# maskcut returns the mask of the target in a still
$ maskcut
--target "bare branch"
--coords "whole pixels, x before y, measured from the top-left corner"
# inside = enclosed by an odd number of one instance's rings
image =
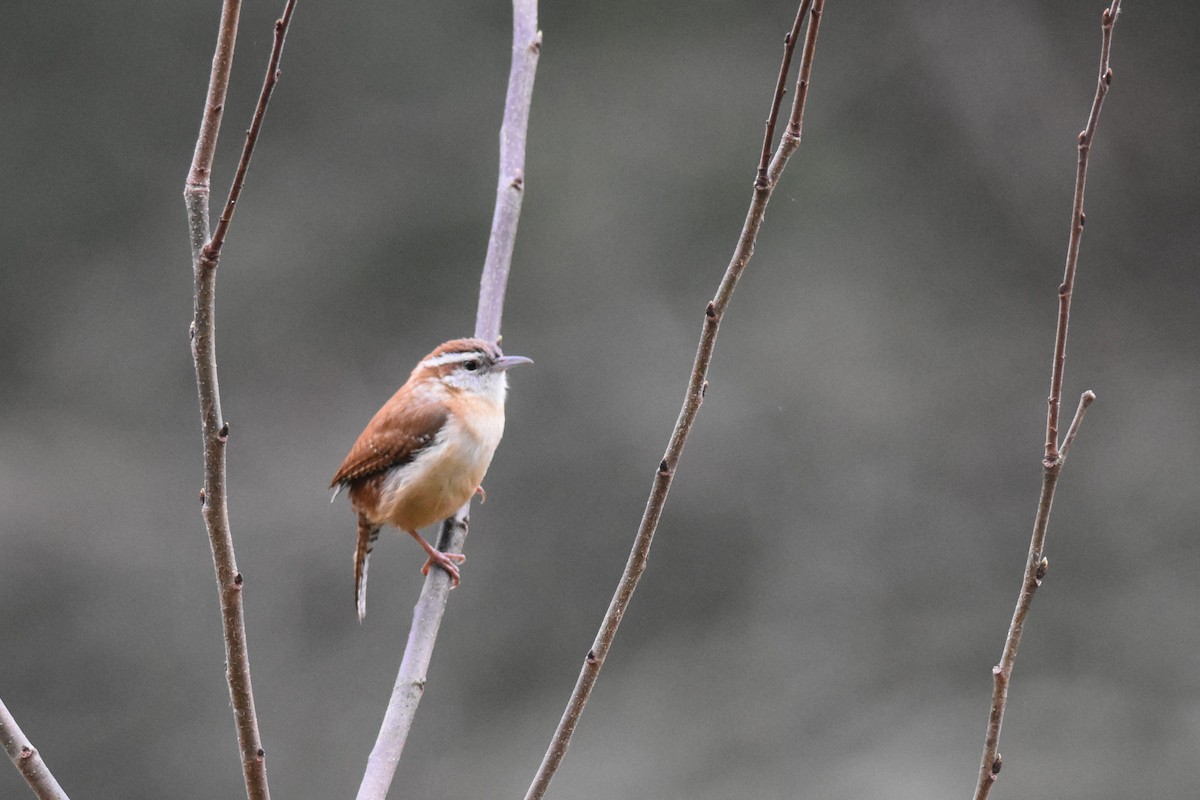
[[[206,106],[191,170],[184,191],[191,240],[194,280],[194,317],[190,331],[202,422],[204,462],[204,486],[200,493],[202,512],[210,541],[222,613],[227,675],[247,793],[249,800],[269,800],[265,761],[254,703],[242,601],[244,579],[237,567],[228,515],[225,450],[231,428],[222,416],[216,357],[215,286],[221,241],[210,241],[209,193],[211,169],[229,77],[240,8],[239,0],[225,0]],[[278,63],[296,0],[287,0],[282,18],[275,23],[275,40],[266,79],[228,201],[218,229],[223,240],[242,184],[269,96],[278,75]]]
[[[477,338],[498,340],[504,299],[524,190],[525,147],[533,86],[543,36],[537,26],[537,0],[514,0],[512,58],[503,121],[500,133],[500,159],[496,201],[487,254],[482,274],[475,332]],[[426,683],[427,673],[450,590],[450,578],[444,570],[430,570],[413,613],[413,621],[391,697],[358,792],[357,800],[383,800],[390,786]],[[444,521],[436,548],[449,552],[462,552],[469,525],[469,501],[454,518]]]
[[[196,263],[201,249],[209,238],[209,195],[211,174],[230,76],[240,12],[241,0],[224,0],[205,107],[193,159],[185,185],[185,201],[187,205],[191,249]]]
[[[537,26],[537,0],[514,0],[513,49],[503,122],[500,133],[500,162],[494,215],[485,264],[482,273],[476,324],[474,335],[480,339],[497,340],[500,335],[503,304],[524,192],[524,172],[527,131],[535,75],[542,42],[542,35]]]
[[[191,167],[186,183],[190,187],[208,188],[232,65],[240,10],[241,0],[224,0],[204,113]]]
[[[768,180],[767,173],[775,129],[782,100],[786,90],[785,86],[790,70],[791,62],[802,25],[811,5],[811,0],[804,0],[799,7],[792,27],[784,41],[784,54],[782,59],[773,100],[765,126],[764,136],[755,186],[765,188]]]
[[[40,755],[26,737],[4,703],[0,699],[0,738],[7,753],[14,764],[34,793],[41,800],[68,800],[68,797],[43,761]]]
[[[1058,421],[1061,396],[1067,327],[1082,230],[1084,224],[1083,201],[1088,155],[1104,97],[1112,78],[1109,57],[1113,27],[1120,9],[1120,0],[1114,0],[1102,16],[1102,43],[1099,76],[1096,92],[1085,129],[1079,136],[1079,152],[1070,239],[1064,280],[1058,290],[1059,307],[1047,425],[1047,435],[1043,460],[1043,482],[1021,587],[1006,638],[1000,662],[993,668],[993,696],[974,800],[986,800],[1003,764],[998,745],[1012,672],[1022,632],[1035,592],[1047,574],[1049,563],[1044,554],[1045,538],[1057,482],[1068,452],[1077,434],[1084,415],[1096,396],[1090,391],[1084,392],[1061,449],[1058,445]]]
[[[1065,460],[1072,444],[1077,435],[1083,418],[1087,410],[1096,399],[1096,395],[1091,390],[1087,390],[1082,394],[1074,417],[1061,447],[1060,460]]]
[[[772,192],[791,154],[799,145],[801,123],[818,32],[824,4],[823,0],[813,0],[789,127],[774,154],[764,180],[761,166],[756,175],[753,196],[744,226],[729,264],[712,301],[707,304],[697,352],[681,409],[664,455],[655,474],[647,504],[625,568],[593,644],[585,658],[579,677],[538,771],[526,795],[526,800],[536,800],[543,797],[566,752],[572,736],[647,562],[648,555],[677,465],[707,388],[707,373],[714,349],[720,321],[732,294],[753,253],[754,243]],[[773,99],[771,118],[776,115],[779,92],[778,85]],[[785,47],[784,63],[791,59],[791,50]],[[801,17],[809,1],[801,2]]]
[[[798,144],[802,133],[803,115],[806,104],[807,93],[811,80],[811,71],[815,52],[816,40],[816,31],[820,23],[820,19],[823,12],[823,2],[818,2],[811,12],[812,18],[807,35],[798,78],[796,96],[794,100],[789,121],[788,136],[781,144],[781,149],[787,138],[795,140],[788,152],[789,156]]]
[[[211,240],[205,248],[206,257],[214,259],[219,258],[235,208],[244,184],[249,165],[273,90],[280,76],[279,65],[286,36],[297,0],[287,0],[282,16],[275,23],[274,42],[263,84],[250,127],[247,131],[243,149],[223,212]]]
[[[1063,281],[1058,290],[1059,309],[1052,374],[1051,390],[1048,402],[1047,428],[1044,459],[1048,465],[1058,458],[1058,429],[1068,324],[1081,239],[1085,222],[1084,197],[1087,169],[1091,147],[1103,102],[1113,77],[1109,59],[1113,28],[1120,10],[1120,0],[1113,0],[1111,6],[1102,13],[1102,43],[1099,72],[1095,94],[1085,128],[1079,133],[1077,170],[1068,250]]]

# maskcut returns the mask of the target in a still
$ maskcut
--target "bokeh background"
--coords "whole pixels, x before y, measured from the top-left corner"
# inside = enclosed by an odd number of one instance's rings
[[[684,456],[645,576],[552,793],[555,798],[964,798],[974,786],[995,664],[1016,595],[1037,497],[1056,298],[1067,240],[1076,148],[1097,75],[1101,2],[830,2],[822,30],[802,147],[790,164],[720,334],[707,400]],[[209,550],[199,514],[200,436],[188,337],[192,287],[182,195],[207,81],[219,2],[0,3],[0,249],[0,694],[75,798],[235,797],[242,793]],[[453,593],[421,708],[393,793],[396,797],[521,797],[534,773],[619,575],[684,388],[702,318],[745,215],[767,106],[794,1],[543,3],[545,41],[534,97],[524,206],[505,316],[505,347],[538,363],[513,374],[508,431],[486,482],[491,500],[475,512],[462,588]],[[373,558],[369,617],[360,627],[351,601],[354,518],[324,487],[363,424],[429,348],[471,329],[496,180],[496,140],[508,67],[511,11],[505,2],[299,3],[278,88],[220,270],[218,307],[220,370],[230,439],[230,494],[260,718],[276,798],[352,797],[383,712],[420,584],[421,554],[406,537],[385,537]],[[1002,740],[1005,769],[995,797],[1193,797],[1200,736],[1200,496],[1198,188],[1200,13],[1193,4],[1128,2],[1115,32],[1112,85],[1094,151],[1066,377],[1067,416],[1084,388],[1099,394],[1064,473],[1047,544],[1051,570],[1026,628]],[[259,86],[280,2],[246,2],[214,189],[223,196]],[[14,769],[1,768],[0,798],[27,796]]]

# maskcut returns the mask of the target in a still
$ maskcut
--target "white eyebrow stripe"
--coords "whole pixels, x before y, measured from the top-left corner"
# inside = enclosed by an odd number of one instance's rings
[[[425,368],[432,367],[436,367],[453,363],[460,363],[474,359],[482,359],[484,355],[482,351],[474,350],[476,351],[446,353],[440,356],[422,361],[420,366]]]

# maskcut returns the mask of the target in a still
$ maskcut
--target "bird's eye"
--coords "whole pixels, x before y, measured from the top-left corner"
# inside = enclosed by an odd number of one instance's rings
[[[464,362],[463,367],[468,371],[476,371],[479,367],[479,361],[472,359]]]

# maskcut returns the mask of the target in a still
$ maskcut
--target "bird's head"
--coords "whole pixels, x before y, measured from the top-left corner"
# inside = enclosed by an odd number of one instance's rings
[[[503,404],[507,387],[506,371],[516,365],[533,363],[531,359],[521,356],[505,356],[497,345],[481,339],[465,338],[447,341],[433,350],[417,365],[410,380],[418,381],[436,381],[453,393],[464,392],[488,399],[499,404]]]

